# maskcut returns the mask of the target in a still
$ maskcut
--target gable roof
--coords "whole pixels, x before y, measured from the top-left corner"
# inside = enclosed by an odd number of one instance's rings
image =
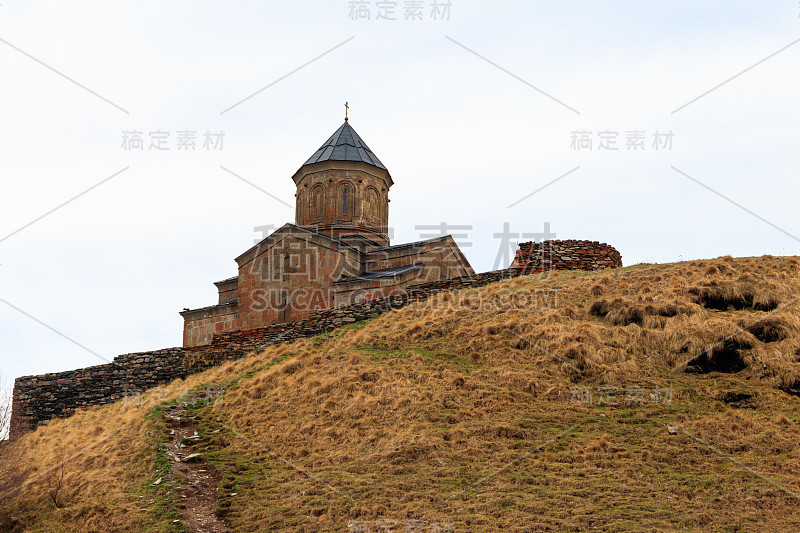
[[[256,255],[273,246],[277,240],[283,237],[291,237],[299,239],[306,239],[312,237],[319,237],[331,243],[332,248],[337,248],[349,251],[359,255],[364,253],[357,248],[338,239],[312,229],[289,223],[286,223],[264,239],[234,259],[241,266],[240,261],[249,255],[253,256],[247,259],[247,261],[251,260]]]
[[[345,121],[341,127],[310,157],[303,166],[326,161],[346,161],[363,162],[384,170],[388,170],[349,124],[349,121]]]

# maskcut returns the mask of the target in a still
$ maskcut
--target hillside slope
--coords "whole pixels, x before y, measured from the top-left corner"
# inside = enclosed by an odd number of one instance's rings
[[[27,481],[0,499],[0,517],[14,516],[29,531],[184,531],[192,493],[175,470],[169,449],[198,453],[195,469],[214,481],[216,513],[234,531],[798,531],[800,520],[800,264],[796,258],[724,258],[667,265],[642,265],[601,273],[565,272],[526,277],[449,294],[314,338],[276,347],[119,403],[86,410],[38,429],[16,443],[28,455]],[[174,428],[192,429],[178,443]]]

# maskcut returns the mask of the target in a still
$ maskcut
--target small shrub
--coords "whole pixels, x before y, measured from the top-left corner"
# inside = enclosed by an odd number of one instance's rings
[[[598,296],[603,294],[604,290],[603,286],[599,283],[596,283],[590,287],[589,292],[589,293],[593,295]]]
[[[601,300],[593,303],[590,307],[589,312],[592,316],[603,317],[607,315],[610,310],[610,306],[606,300]]]
[[[759,340],[764,343],[769,343],[781,341],[787,339],[790,335],[789,326],[785,321],[777,317],[768,317],[752,324],[744,325],[743,328],[755,336]]]

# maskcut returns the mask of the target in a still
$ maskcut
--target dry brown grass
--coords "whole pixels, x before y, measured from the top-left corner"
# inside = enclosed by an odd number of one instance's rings
[[[11,391],[4,384],[0,376],[0,498],[14,489],[24,481],[29,474],[29,461],[26,455],[26,448],[18,443],[7,440],[12,423]],[[10,514],[0,511],[0,531],[19,531],[19,525]]]
[[[782,384],[797,378],[794,367],[782,364],[794,358],[798,343],[796,332],[800,325],[798,263],[796,259],[754,258],[737,259],[725,258],[719,260],[659,266],[645,266],[602,276],[557,272],[547,284],[558,287],[559,309],[542,311],[535,308],[510,309],[504,312],[463,312],[477,308],[503,291],[522,291],[534,289],[536,285],[523,278],[474,291],[465,291],[459,302],[435,302],[429,312],[423,306],[393,313],[391,320],[382,320],[365,327],[353,341],[387,349],[396,349],[409,343],[425,341],[431,349],[446,345],[448,351],[460,353],[473,361],[496,362],[520,355],[508,352],[509,347],[520,349],[549,371],[568,375],[577,380],[598,380],[608,384],[620,383],[657,374],[664,368],[688,363],[693,356],[738,332],[752,339],[752,359],[768,366]]]
[[[547,279],[521,278],[436,298],[327,335],[272,348],[259,355],[222,366],[144,396],[144,406],[118,404],[87,410],[23,437],[39,474],[58,464],[57,449],[81,452],[67,464],[63,510],[47,504],[46,487],[35,475],[16,496],[1,503],[41,530],[66,531],[80,522],[86,531],[172,530],[167,488],[148,490],[159,471],[157,418],[148,418],[153,404],[203,384],[227,384],[224,401],[195,411],[223,478],[220,511],[238,531],[347,531],[351,522],[421,520],[428,524],[451,522],[455,531],[684,531],[795,531],[800,523],[796,494],[800,491],[800,399],[792,393],[800,378],[799,262],[793,258],[727,258],[659,266],[643,265],[606,273],[557,272]],[[673,388],[672,403],[574,404],[575,388]],[[546,309],[509,305],[517,296],[558,287],[558,307]],[[737,372],[685,373],[687,367],[725,366],[728,357],[744,364]],[[670,435],[667,424],[682,429]]]

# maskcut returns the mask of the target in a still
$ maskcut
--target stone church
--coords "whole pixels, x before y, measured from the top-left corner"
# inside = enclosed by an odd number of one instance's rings
[[[451,235],[406,244],[392,245],[389,241],[389,193],[393,180],[388,170],[350,125],[347,116],[344,123],[300,168],[292,177],[296,187],[295,223],[285,225],[235,259],[239,275],[216,283],[220,300],[213,306],[180,312],[184,319],[183,343],[185,347],[209,344],[215,333],[250,329],[308,318],[311,311],[343,306],[370,299],[401,294],[411,285],[475,274]]]

